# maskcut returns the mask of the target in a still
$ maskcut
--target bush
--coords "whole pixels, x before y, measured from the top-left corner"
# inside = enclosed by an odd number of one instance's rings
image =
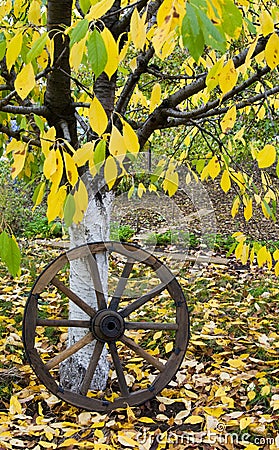
[[[116,241],[128,241],[135,234],[135,230],[128,225],[121,225],[120,226],[118,222],[113,222],[110,227],[110,239]]]
[[[0,159],[0,232],[5,228],[11,230],[15,235],[19,235],[23,229],[24,223],[28,221],[30,217],[30,210],[32,206],[32,202],[31,199],[26,192],[26,187],[23,182],[12,180],[9,167],[6,161]]]

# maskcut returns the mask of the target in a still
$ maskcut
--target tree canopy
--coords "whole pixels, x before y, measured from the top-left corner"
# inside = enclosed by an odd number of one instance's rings
[[[202,180],[219,178],[223,191],[236,190],[231,216],[236,215],[242,202],[246,221],[251,220],[254,207],[260,207],[265,217],[275,219],[277,192],[272,188],[267,170],[277,162],[276,138],[279,100],[278,91],[279,38],[278,33],[279,9],[276,1],[224,0],[139,0],[135,2],[116,0],[61,0],[9,0],[0,2],[0,96],[0,126],[1,152],[11,162],[12,176],[28,179],[35,182],[34,203],[36,207],[47,196],[47,216],[50,222],[59,216],[68,225],[81,221],[88,202],[87,189],[80,176],[89,169],[93,177],[102,175],[109,189],[113,189],[121,177],[130,177],[125,162],[134,158],[162,133],[175,129],[174,146],[168,150],[168,160],[160,161],[149,184],[140,188],[133,183],[127,195],[143,195],[144,190],[157,190],[160,186],[171,197],[179,187],[179,168],[183,165],[188,168],[186,183],[198,178]],[[279,249],[272,254],[266,246],[249,244],[243,234],[238,233],[235,254],[245,263],[257,256],[259,265],[276,263],[274,272],[279,273]],[[18,270],[20,257],[11,230],[6,230],[3,223],[0,237],[2,257],[14,275]],[[263,174],[261,186],[256,186],[252,175],[233,165],[238,147],[244,147]],[[271,122],[271,129],[261,139],[251,138],[248,131],[254,122],[260,123],[266,118]],[[192,149],[199,147],[200,137],[206,143],[191,157]]]

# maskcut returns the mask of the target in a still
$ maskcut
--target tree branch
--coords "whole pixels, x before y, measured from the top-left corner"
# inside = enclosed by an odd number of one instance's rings
[[[24,136],[20,135],[26,130],[20,130],[16,131],[12,130],[8,127],[4,126],[1,123],[0,126],[0,131],[1,133],[5,133],[8,136],[16,139],[17,140],[21,140],[26,143],[39,147],[41,147],[41,143],[40,140],[34,139],[28,137],[23,135]]]
[[[118,100],[115,107],[115,112],[122,114],[125,112],[133,93],[136,86],[142,74],[146,72],[147,66],[154,54],[154,48],[150,47],[146,52],[139,55],[137,59],[137,67],[134,72],[131,73],[128,78],[126,84],[125,84]]]
[[[235,87],[230,91],[225,94],[221,99],[219,98],[213,101],[209,102],[202,107],[189,111],[182,111],[175,109],[170,108],[166,109],[166,113],[169,117],[184,118],[190,117],[191,118],[198,117],[211,110],[214,108],[216,108],[238,94],[245,91],[246,89],[257,81],[259,81],[265,75],[270,72],[271,69],[267,66],[264,68],[259,70],[248,79],[241,84]]]
[[[202,91],[206,86],[206,78],[207,74],[204,74],[201,78],[186,86],[179,90],[162,101],[162,103],[149,116],[138,131],[138,138],[141,146],[143,146],[153,132],[157,129],[167,128],[169,125],[168,115],[167,110],[175,110],[176,106],[196,94]],[[235,68],[241,67],[245,62],[249,47],[234,57],[233,60]],[[270,36],[265,37],[260,39],[259,40],[253,53],[252,58],[253,58],[263,51]],[[181,124],[187,122],[186,120],[182,120]]]
[[[0,111],[13,114],[19,114],[24,115],[35,114],[40,116],[47,117],[48,111],[46,107],[44,106],[27,106],[9,105],[1,106],[1,103],[0,106]]]
[[[189,123],[194,126],[195,122],[192,120],[195,119],[201,121],[201,119],[204,124],[205,120],[210,117],[223,115],[230,109],[230,105],[229,107],[220,108],[216,108],[205,113],[195,117],[191,117],[169,118],[166,125],[161,127],[161,129],[166,128],[173,127],[181,125],[185,125]],[[235,105],[237,110],[239,110],[251,105],[272,95],[279,93],[279,86],[276,87],[254,96],[246,99],[240,102]]]

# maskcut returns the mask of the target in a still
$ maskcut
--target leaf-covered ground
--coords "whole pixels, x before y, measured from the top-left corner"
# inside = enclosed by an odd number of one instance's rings
[[[24,268],[21,277],[15,280],[11,279],[1,267],[0,276],[0,449],[28,448],[33,449],[96,449],[133,448],[142,450],[195,448],[200,449],[245,449],[250,450],[279,448],[279,291],[278,282],[270,273],[257,270],[234,270],[232,266],[207,266],[194,274],[185,267],[180,270],[179,280],[186,294],[191,315],[191,337],[185,360],[173,381],[154,399],[141,406],[122,409],[105,414],[83,411],[62,402],[48,392],[39,382],[27,363],[23,351],[21,336],[22,316],[28,292],[36,276],[47,262],[60,252],[56,250],[32,247],[24,249]],[[42,336],[43,344],[49,345],[50,336]],[[62,305],[56,304],[58,310]]]

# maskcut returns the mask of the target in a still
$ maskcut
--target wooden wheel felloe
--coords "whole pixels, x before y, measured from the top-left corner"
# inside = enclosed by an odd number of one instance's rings
[[[81,246],[64,253],[52,262],[37,279],[31,291],[26,305],[23,322],[23,339],[27,358],[41,382],[56,396],[69,403],[87,410],[106,411],[122,407],[141,404],[158,394],[174,377],[184,358],[189,338],[189,319],[186,301],[179,283],[167,267],[150,253],[134,245],[114,242],[101,242]],[[95,344],[93,352],[78,393],[60,386],[58,365],[93,341]],[[69,285],[69,262],[88,258],[91,272],[92,284],[96,294],[97,307],[94,308],[72,291]],[[40,338],[46,329],[53,330],[58,341],[68,328],[84,329],[84,335],[72,345],[65,348],[65,344],[52,345],[45,352],[40,346]],[[104,346],[108,349],[111,367],[107,389],[103,391],[92,391],[90,386]],[[107,251],[111,261],[109,272],[108,292],[103,292],[96,256]],[[67,305],[69,300],[77,305],[86,315],[86,320],[67,320]],[[51,306],[52,301],[61,301],[64,306],[58,317],[53,318]]]

